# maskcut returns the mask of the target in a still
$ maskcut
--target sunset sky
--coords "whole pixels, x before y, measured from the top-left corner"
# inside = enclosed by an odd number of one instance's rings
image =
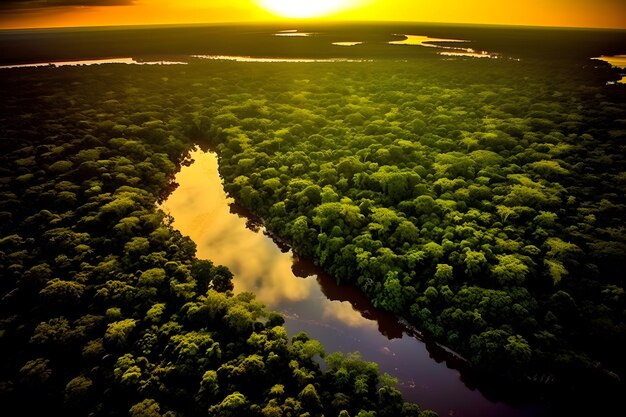
[[[3,0],[0,4],[0,28],[55,27],[73,26],[201,23],[224,22],[277,21],[297,17],[308,17],[327,20],[356,21],[371,21],[375,20],[396,21],[496,24],[616,28],[626,29],[626,0],[535,0],[516,1],[488,0],[446,0],[442,1],[398,0],[148,0]]]

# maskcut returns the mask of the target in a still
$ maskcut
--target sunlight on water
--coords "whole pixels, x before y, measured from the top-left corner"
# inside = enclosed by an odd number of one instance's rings
[[[248,291],[256,293],[258,300],[272,308],[284,307],[293,317],[299,319],[309,315],[309,324],[322,325],[316,318],[321,314],[323,319],[337,320],[351,327],[368,327],[377,332],[376,320],[365,319],[349,302],[329,299],[322,293],[316,280],[317,276],[311,265],[298,265],[296,277],[292,251],[284,252],[264,233],[264,227],[251,227],[246,217],[234,213],[231,208],[233,200],[225,194],[218,170],[218,161],[214,153],[196,150],[191,153],[193,164],[183,167],[175,178],[179,185],[160,207],[174,218],[173,226],[192,239],[197,244],[197,257],[228,266],[235,276],[233,281],[236,292]],[[296,309],[293,304],[308,299],[306,304]]]
[[[590,58],[594,60],[598,60],[606,62],[615,68],[626,69],[626,55],[622,55],[608,56],[603,55],[599,57]],[[614,83],[622,84],[626,84],[626,75],[624,75],[622,70],[622,78],[615,82],[612,81],[608,84],[616,84]]]
[[[356,59],[331,58],[327,59],[296,58],[271,58],[259,57],[241,56],[219,55],[193,55],[190,57],[201,59],[243,62],[268,63],[320,63],[343,62],[370,62],[370,60]]]
[[[298,32],[292,31],[294,32],[289,31],[291,32],[282,32],[274,34],[274,36],[283,37],[309,37],[315,34],[316,33],[310,32]]]
[[[465,48],[457,46],[449,46],[434,44],[431,42],[452,43],[460,43],[471,42],[467,40],[465,40],[438,38],[433,38],[421,35],[401,35],[395,34],[398,36],[403,36],[407,39],[396,41],[387,42],[392,45],[413,45],[441,49],[443,49],[447,51],[438,52],[439,55],[451,57],[493,58],[492,59],[500,58],[497,54],[490,53],[485,51],[477,51],[472,48]]]
[[[259,300],[268,305],[272,306],[283,300],[305,300],[310,294],[312,286],[318,286],[314,279],[295,279],[291,271],[292,263],[292,254],[282,254],[273,242],[261,233],[257,233],[246,228],[246,219],[230,212],[229,206],[233,200],[224,193],[219,175],[216,155],[196,150],[191,155],[195,161],[190,167],[183,167],[175,179],[180,185],[168,198],[160,208],[175,216],[173,226],[187,235],[197,244],[197,256],[202,259],[210,259],[217,264],[227,265],[235,275],[234,283],[236,292],[249,291],[256,293]]]
[[[335,45],[340,46],[354,46],[363,44],[365,42],[334,42],[331,44]]]
[[[399,379],[398,386],[406,399],[420,403],[425,407],[438,409],[442,414],[475,417],[496,416],[527,417],[523,411],[519,413],[508,405],[491,402],[478,391],[464,385],[457,370],[449,368],[444,350],[422,342],[393,314],[377,310],[357,288],[347,285],[339,285],[329,276],[317,268],[311,261],[295,258],[291,251],[283,252],[270,237],[263,233],[264,229],[250,220],[232,205],[233,200],[226,195],[218,171],[218,161],[215,153],[195,150],[190,155],[194,161],[190,166],[183,166],[175,181],[180,184],[160,207],[174,217],[173,226],[196,243],[198,258],[227,266],[234,274],[235,292],[252,291],[260,301],[272,309],[283,313],[286,320],[285,326],[290,334],[304,331],[324,344],[326,351],[361,352],[364,359],[377,362],[382,372],[388,372]]]
[[[96,59],[84,60],[66,61],[46,62],[26,64],[8,65],[0,66],[0,69],[7,68],[43,67],[50,66],[54,67],[91,65],[110,64],[121,64],[144,65],[183,65],[187,64],[186,62],[168,61],[139,61],[133,58],[112,58],[110,59]]]
[[[437,38],[432,38],[427,36],[419,35],[404,35],[396,34],[396,36],[403,36],[407,38],[403,40],[394,41],[390,41],[389,44],[394,45],[416,45],[421,46],[437,48],[441,46],[430,44],[430,42],[470,42],[466,40],[449,39]]]
[[[325,319],[333,318],[342,322],[351,327],[368,327],[376,329],[376,321],[364,320],[361,314],[353,308],[349,302],[334,302],[332,303],[328,303],[323,306],[322,315]]]
[[[623,69],[626,69],[626,55],[622,55],[608,56],[603,55],[599,57],[590,58],[596,60],[600,60],[609,63],[611,66]]]
[[[438,54],[443,56],[456,57],[463,57],[484,58],[488,58],[495,59],[499,57],[496,55],[490,54],[486,52],[472,52],[466,51],[468,52],[439,52]]]

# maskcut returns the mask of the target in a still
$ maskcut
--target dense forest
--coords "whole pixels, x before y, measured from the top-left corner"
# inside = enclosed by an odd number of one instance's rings
[[[172,187],[173,176],[194,144],[184,132],[192,125],[188,112],[196,86],[186,85],[179,96],[172,96],[165,69],[146,70],[116,65],[98,68],[49,69],[13,72],[2,78],[0,201],[0,297],[0,396],[4,415],[85,415],[149,417],[162,416],[400,416],[413,417],[437,415],[403,401],[392,377],[380,374],[376,364],[362,361],[358,354],[325,353],[320,343],[301,333],[288,338],[282,315],[266,311],[249,292],[233,295],[230,270],[195,258],[195,244],[172,228],[169,220],[155,205]],[[211,75],[209,85],[228,87]],[[196,80],[206,79],[204,67],[195,74]]]
[[[445,66],[435,61],[430,64],[396,66],[393,71],[373,65],[366,72],[357,67],[302,76],[290,92],[265,86],[265,97],[243,94],[228,103],[215,103],[198,118],[199,136],[209,122],[221,135],[206,131],[217,147],[226,188],[241,203],[265,219],[270,231],[290,242],[299,254],[310,256],[340,282],[354,283],[379,307],[397,313],[416,325],[425,335],[457,350],[480,370],[513,381],[552,385],[616,384],[626,376],[622,356],[626,340],[623,267],[626,244],[624,229],[624,151],[626,103],[623,88],[609,90],[589,73],[510,62],[456,62]]]
[[[120,415],[231,415],[422,416],[431,414],[403,401],[392,380],[355,355],[325,354],[320,344],[301,333],[288,340],[279,315],[265,311],[249,293],[232,295],[228,269],[194,258],[195,244],[176,231],[154,204],[173,188],[173,176],[195,143],[217,150],[226,190],[241,204],[263,219],[270,232],[290,243],[297,254],[310,257],[340,282],[356,284],[377,306],[403,316],[427,337],[460,352],[479,373],[542,390],[598,387],[623,391],[626,305],[624,291],[626,152],[626,104],[624,87],[604,85],[616,75],[607,67],[543,65],[538,61],[443,59],[433,57],[412,61],[311,64],[248,64],[215,62],[166,67],[108,66],[4,70],[2,79],[0,193],[1,321],[0,340],[2,398],[27,409],[61,409],[70,414]]]

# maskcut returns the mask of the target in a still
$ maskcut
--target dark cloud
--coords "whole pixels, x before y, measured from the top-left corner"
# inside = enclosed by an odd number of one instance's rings
[[[136,2],[134,0],[4,0],[0,2],[0,12],[13,12],[38,10],[60,7],[74,7],[97,6],[111,6],[130,5]]]

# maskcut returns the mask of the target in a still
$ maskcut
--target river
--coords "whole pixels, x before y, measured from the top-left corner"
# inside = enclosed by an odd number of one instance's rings
[[[270,309],[281,312],[285,315],[287,332],[292,335],[303,330],[324,344],[326,351],[360,352],[364,360],[376,362],[382,370],[399,379],[398,387],[406,399],[436,411],[442,416],[469,417],[526,417],[544,415],[540,407],[529,405],[515,406],[488,398],[479,390],[464,382],[459,371],[451,367],[454,361],[442,348],[421,341],[393,315],[374,308],[355,287],[336,284],[333,279],[315,267],[309,260],[299,259],[286,247],[277,245],[261,225],[234,204],[233,200],[225,194],[218,170],[218,161],[215,153],[195,150],[191,153],[193,164],[183,167],[176,177],[177,187],[160,207],[174,217],[173,226],[196,242],[198,258],[211,260],[215,263],[226,265],[234,274],[235,292],[250,291]]]

